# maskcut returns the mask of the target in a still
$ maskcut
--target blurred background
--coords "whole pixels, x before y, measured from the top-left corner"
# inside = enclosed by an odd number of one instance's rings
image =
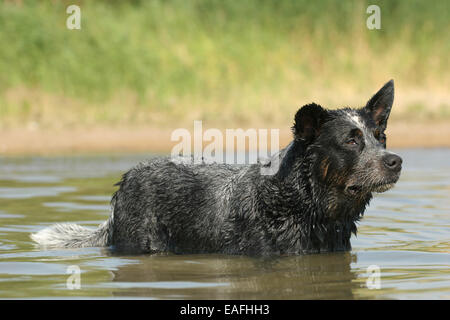
[[[181,126],[193,131],[193,120],[203,120],[203,127],[232,128],[281,128],[281,146],[290,139],[290,128],[295,111],[303,105],[314,101],[326,107],[361,106],[388,80],[395,79],[396,95],[388,129],[388,145],[395,147],[417,147],[450,146],[450,96],[449,92],[450,14],[448,1],[407,0],[401,1],[263,0],[227,1],[210,0],[84,1],[39,1],[11,0],[0,2],[0,154],[32,154],[88,152],[170,151],[170,133]],[[81,30],[71,30],[66,27],[66,8],[74,3],[81,8]],[[373,3],[381,8],[381,29],[369,30],[365,24],[369,16],[365,9]]]
[[[0,0],[0,298],[114,298],[199,299],[450,299],[449,239],[450,229],[450,69],[450,1],[402,0],[319,0],[91,0]],[[193,133],[195,120],[202,120],[203,129],[280,129],[280,148],[292,139],[290,130],[295,112],[303,105],[314,102],[328,108],[361,107],[390,79],[395,80],[395,99],[387,130],[387,145],[403,158],[403,174],[395,189],[375,197],[358,229],[358,237],[352,239],[353,251],[349,253],[263,259],[214,255],[168,256],[161,255],[140,256],[118,255],[102,248],[47,250],[34,245],[28,236],[54,223],[71,222],[95,228],[110,216],[110,199],[122,174],[137,163],[159,153],[169,153],[178,142],[170,141],[172,131],[181,127]],[[367,289],[368,266],[379,265],[382,271],[382,289]],[[80,266],[82,277],[80,290],[67,290],[68,266]],[[367,24],[369,5],[378,5],[381,11],[381,29],[369,30]],[[81,11],[80,29],[68,29],[66,23],[75,13],[66,11],[70,5],[78,5]]]

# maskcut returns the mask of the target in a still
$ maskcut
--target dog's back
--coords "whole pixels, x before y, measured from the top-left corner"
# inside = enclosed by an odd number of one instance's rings
[[[229,204],[236,181],[240,179],[240,174],[245,168],[238,166],[219,164],[202,164],[198,165],[178,163],[166,158],[158,158],[140,164],[124,175],[119,185],[119,189],[113,197],[113,211],[114,221],[112,233],[112,242],[115,246],[128,249],[149,252],[169,251],[174,252],[216,252],[221,250],[223,238],[223,224],[229,209]]]

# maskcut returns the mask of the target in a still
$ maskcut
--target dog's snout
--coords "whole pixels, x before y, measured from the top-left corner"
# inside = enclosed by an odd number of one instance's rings
[[[401,168],[402,162],[402,158],[397,155],[393,154],[389,154],[383,157],[383,159],[384,165],[389,169],[395,171],[399,171]]]

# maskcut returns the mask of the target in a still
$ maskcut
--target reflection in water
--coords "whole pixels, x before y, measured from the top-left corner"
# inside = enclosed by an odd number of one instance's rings
[[[152,297],[164,299],[173,298],[208,299],[330,299],[338,297],[342,299],[353,299],[352,290],[360,286],[355,281],[356,275],[351,269],[350,264],[356,261],[356,255],[349,253],[335,253],[330,254],[295,256],[263,259],[235,256],[208,255],[192,256],[177,256],[173,255],[140,257],[140,263],[121,266],[117,271],[113,271],[113,281],[120,290],[112,293],[121,296],[139,296]],[[205,282],[209,286],[202,286]]]
[[[0,158],[0,298],[73,297],[125,297],[171,299],[349,299],[357,298],[450,299],[449,235],[450,231],[450,149],[428,149],[424,150],[398,150],[404,161],[403,176],[392,191],[375,196],[358,228],[358,237],[352,237],[352,252],[280,257],[268,259],[218,255],[141,255],[129,256],[119,255],[102,248],[42,250],[30,241],[29,234],[56,222],[74,222],[87,226],[96,227],[108,218],[110,197],[121,174],[148,155],[35,158]],[[381,273],[381,290],[369,290],[366,286],[367,266],[379,265]],[[81,290],[68,290],[66,286],[67,277],[66,270],[72,264],[81,268]]]

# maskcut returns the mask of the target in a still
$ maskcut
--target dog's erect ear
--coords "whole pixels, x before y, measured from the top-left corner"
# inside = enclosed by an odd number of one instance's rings
[[[303,106],[303,107],[298,110],[295,116],[294,123],[292,130],[294,135],[294,139],[303,141],[308,143],[311,142],[319,135],[321,126],[326,120],[328,112],[320,106],[314,103]]]
[[[394,80],[389,80],[367,103],[366,108],[374,121],[382,130],[386,129],[387,123],[388,118],[393,104],[394,96]]]

